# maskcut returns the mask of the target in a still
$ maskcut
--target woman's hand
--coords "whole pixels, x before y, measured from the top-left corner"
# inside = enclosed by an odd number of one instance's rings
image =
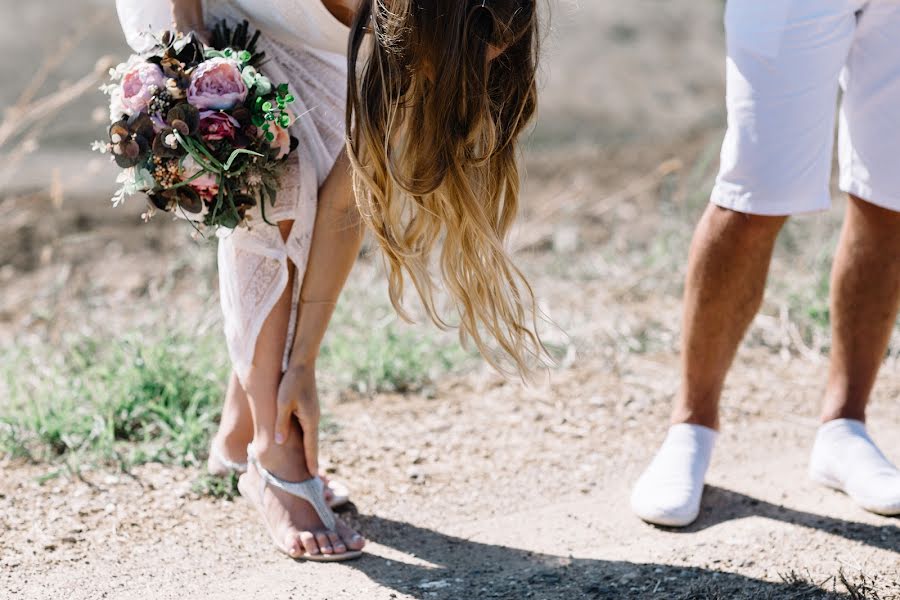
[[[308,471],[313,476],[317,476],[318,466],[318,429],[320,418],[320,408],[317,393],[315,375],[315,364],[311,366],[292,366],[284,373],[279,387],[277,399],[277,412],[275,430],[275,440],[277,444],[284,444],[291,433],[291,417],[296,416],[302,430],[304,451]]]
[[[209,33],[205,28],[202,4],[202,0],[171,0],[173,23],[175,30],[186,34],[192,32],[197,33],[203,41],[208,41],[209,37]]]

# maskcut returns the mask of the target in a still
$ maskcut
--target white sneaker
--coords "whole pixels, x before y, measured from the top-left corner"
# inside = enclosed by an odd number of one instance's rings
[[[648,467],[637,481],[631,497],[631,507],[634,513],[643,520],[654,524],[673,527],[684,527],[695,521],[699,514],[705,476],[717,435],[715,430],[695,424],[677,424],[671,426],[663,443]]]
[[[850,419],[835,419],[824,424],[818,429],[810,461],[809,474],[812,480],[845,493],[858,504],[868,511],[884,515],[900,515],[900,470],[887,459],[869,436],[863,422]]]

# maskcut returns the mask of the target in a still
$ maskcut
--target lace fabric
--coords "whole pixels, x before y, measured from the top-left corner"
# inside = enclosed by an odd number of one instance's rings
[[[258,206],[250,212],[252,226],[220,234],[218,254],[221,302],[228,350],[236,374],[244,382],[253,362],[256,341],[263,324],[288,283],[288,260],[296,267],[290,323],[282,366],[286,369],[293,338],[300,291],[308,259],[317,207],[318,191],[331,169],[343,145],[346,78],[345,56],[330,50],[346,46],[347,30],[334,27],[336,20],[328,28],[329,44],[321,47],[309,46],[309,40],[321,40],[324,31],[315,31],[311,34],[302,27],[295,28],[295,38],[291,44],[282,33],[277,40],[269,36],[265,26],[272,18],[271,10],[297,3],[285,1],[241,2],[241,6],[230,0],[208,0],[206,4],[207,19],[250,20],[251,26],[262,31],[261,46],[268,58],[262,69],[274,82],[289,82],[296,100],[293,109],[298,117],[290,132],[301,142],[292,157],[293,162],[284,174],[274,207],[266,206],[266,219],[272,222],[292,220],[294,224],[286,240],[282,239],[279,229],[263,222]],[[306,30],[316,26],[316,21],[308,21]]]
[[[207,22],[224,19],[236,22],[247,19],[253,29],[261,31],[260,47],[268,55],[262,71],[275,82],[288,82],[297,101],[292,107],[298,118],[290,130],[300,143],[285,174],[274,207],[266,207],[266,218],[271,222],[290,220],[295,222],[287,239],[282,239],[279,228],[264,223],[258,207],[250,212],[253,225],[250,229],[241,228],[220,235],[218,256],[221,300],[228,349],[236,374],[244,382],[252,364],[257,338],[263,324],[288,282],[288,260],[297,270],[296,284],[292,291],[293,307],[283,364],[286,369],[293,337],[300,288],[305,273],[316,215],[318,192],[343,146],[346,84],[346,51],[349,29],[334,18],[320,0],[204,0],[204,14]],[[152,40],[147,34],[167,29],[171,23],[171,0],[115,0],[126,38],[136,51],[144,50]]]

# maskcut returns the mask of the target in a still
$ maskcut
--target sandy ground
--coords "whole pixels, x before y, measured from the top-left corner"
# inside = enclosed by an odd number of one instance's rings
[[[568,349],[561,366],[527,388],[484,371],[441,379],[426,395],[329,398],[327,408],[338,428],[323,439],[333,475],[351,484],[354,506],[343,515],[371,540],[365,558],[344,566],[293,562],[274,551],[249,503],[199,497],[190,490],[198,471],[148,464],[127,474],[0,461],[0,599],[248,598],[337,599],[807,598],[826,597],[841,569],[852,582],[863,572],[882,598],[900,598],[900,521],[863,512],[846,497],[808,482],[804,474],[826,368],[820,355],[790,351],[769,317],[761,317],[741,353],[724,397],[724,426],[698,523],[680,532],[641,524],[627,509],[630,486],[662,438],[669,403],[677,387],[680,260],[649,261],[642,244],[665,256],[666,220],[697,214],[699,204],[660,202],[668,188],[658,166],[673,158],[682,161],[683,187],[698,184],[689,173],[721,138],[721,2],[685,0],[598,3],[558,4],[549,38],[543,120],[532,139],[523,225],[515,240],[547,314],[568,333],[549,337]],[[175,257],[187,245],[182,227],[137,222],[138,205],[113,212],[91,184],[111,177],[84,169],[79,155],[53,149],[70,193],[64,198],[29,195],[43,171],[33,168],[25,186],[0,202],[0,343],[37,338],[54,342],[88,310],[116,326],[151,324],[154,315],[133,311],[135,303],[166,301],[173,311],[216,307],[213,253],[196,248],[190,261]],[[896,359],[883,370],[871,416],[872,430],[888,455],[900,461],[900,373]],[[359,290],[380,274],[366,259],[351,279]],[[820,592],[806,593],[788,583],[792,571],[820,584]],[[122,50],[106,29],[91,53]],[[89,120],[61,135],[89,140]],[[73,21],[71,3],[53,13],[51,22]],[[797,267],[786,258],[775,264],[776,276]],[[37,27],[45,16],[29,7],[27,23]]]
[[[819,488],[805,479],[805,456],[815,428],[814,409],[824,369],[795,361],[773,365],[770,356],[747,352],[742,362],[753,378],[737,372],[727,393],[725,429],[711,471],[699,521],[683,532],[650,527],[629,514],[628,489],[659,440],[672,384],[673,356],[649,356],[629,361],[612,374],[601,362],[555,374],[548,384],[523,389],[486,376],[443,382],[435,399],[391,397],[343,402],[330,407],[340,430],[325,440],[334,475],[352,483],[355,506],[343,515],[372,541],[364,558],[342,566],[293,562],[274,551],[247,501],[214,501],[189,492],[195,472],[149,465],[129,474],[87,473],[82,479],[65,476],[40,484],[35,481],[47,468],[6,466],[0,499],[3,531],[0,588],[8,598],[294,598],[298,599],[489,598],[790,598],[793,589],[781,579],[793,570],[828,588],[841,568],[851,578],[860,571],[875,579],[883,598],[900,597],[900,529],[896,520],[865,513],[840,494]],[[900,456],[898,407],[881,405],[873,412],[873,429],[890,455]],[[900,379],[893,375],[881,384],[886,398],[900,395]]]

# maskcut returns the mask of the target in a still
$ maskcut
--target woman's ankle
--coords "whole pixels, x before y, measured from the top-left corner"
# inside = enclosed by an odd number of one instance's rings
[[[302,438],[298,435],[291,435],[284,444],[275,444],[274,435],[257,434],[253,442],[254,451],[257,459],[262,467],[277,477],[290,481],[303,481],[309,479],[311,475],[307,468],[302,443]]]

